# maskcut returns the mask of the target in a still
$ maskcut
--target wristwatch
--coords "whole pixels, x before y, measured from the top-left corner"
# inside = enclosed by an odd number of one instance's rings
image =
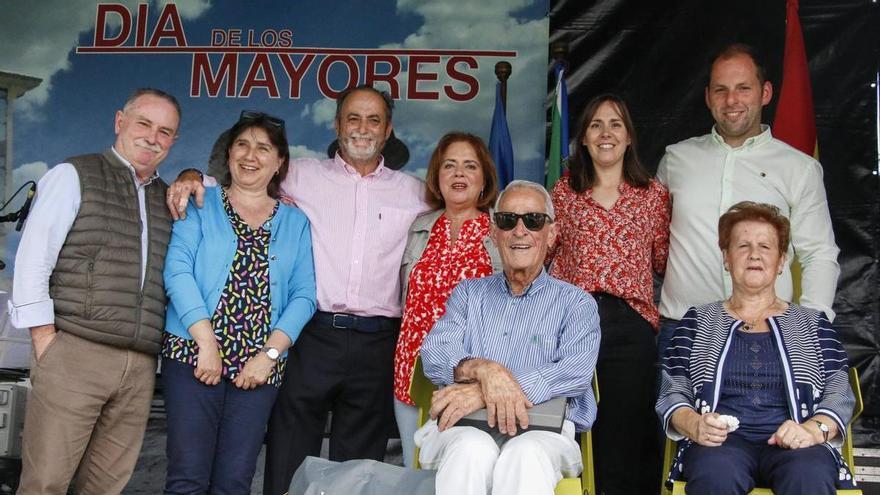
[[[820,431],[822,432],[823,436],[823,443],[827,443],[828,442],[829,432],[830,431],[828,426],[822,422],[816,419],[812,419],[817,425]]]
[[[277,361],[280,355],[280,351],[273,347],[266,346],[261,349],[261,352],[264,352],[271,361]],[[825,430],[827,431],[827,426]],[[827,437],[827,432],[826,434]]]

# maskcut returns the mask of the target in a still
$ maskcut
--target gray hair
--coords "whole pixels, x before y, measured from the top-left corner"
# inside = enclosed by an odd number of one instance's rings
[[[337,106],[336,109],[335,120],[338,122],[341,116],[342,108],[347,98],[352,94],[359,91],[366,91],[372,93],[381,97],[385,105],[385,110],[386,118],[389,123],[392,121],[392,116],[394,105],[394,101],[391,96],[387,91],[381,91],[368,84],[362,84],[355,87],[349,88],[340,93],[336,101]]]
[[[503,198],[509,191],[525,189],[535,191],[541,194],[545,204],[545,213],[550,216],[551,219],[555,220],[555,214],[551,196],[543,186],[537,183],[525,180],[515,180],[510,182],[499,195],[495,204],[495,211],[498,211],[501,202]]]
[[[178,115],[178,119],[181,120],[182,114],[180,105],[177,99],[172,95],[159,89],[146,87],[147,88],[139,88],[133,91],[127,99],[123,108],[123,112],[128,111],[135,101],[142,96],[149,95],[164,99],[174,107]]]

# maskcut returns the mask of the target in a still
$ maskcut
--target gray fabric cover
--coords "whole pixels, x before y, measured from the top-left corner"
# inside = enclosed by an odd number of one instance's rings
[[[371,460],[353,460],[340,463],[310,456],[306,458],[294,475],[289,490],[289,495],[434,495],[435,491],[434,485],[435,471],[423,470],[415,470]]]

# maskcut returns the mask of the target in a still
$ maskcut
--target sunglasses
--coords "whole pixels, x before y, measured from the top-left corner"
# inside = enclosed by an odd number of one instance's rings
[[[529,230],[535,232],[540,231],[548,221],[552,224],[553,220],[548,214],[533,212],[520,214],[509,212],[495,212],[493,217],[495,225],[502,230],[509,231],[515,228],[519,219],[522,219],[524,226]]]
[[[285,125],[285,121],[281,119],[262,112],[258,112],[243,110],[240,114],[239,122],[248,122],[261,119],[266,121],[270,125],[276,128],[284,129]]]

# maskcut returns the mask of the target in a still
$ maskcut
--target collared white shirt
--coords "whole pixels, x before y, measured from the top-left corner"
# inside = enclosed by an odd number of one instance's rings
[[[39,181],[36,194],[22,234],[16,255],[12,297],[8,307],[11,323],[18,328],[26,328],[54,323],[54,304],[49,295],[49,279],[55,267],[59,253],[77,216],[81,201],[81,189],[78,174],[71,163],[60,163],[47,172]],[[114,149],[110,148],[130,170],[137,190],[141,223],[141,285],[144,281],[148,246],[148,225],[145,201],[145,187],[158,177],[158,172],[143,183],[137,178],[134,167]]]
[[[777,297],[791,302],[793,291],[790,264],[796,255],[802,267],[800,305],[823,311],[833,320],[832,306],[840,270],[837,261],[839,250],[836,246],[819,162],[773,137],[768,126],[762,126],[762,133],[746,140],[740,147],[731,148],[713,128],[711,133],[668,146],[658,168],[657,179],[668,187],[672,203],[669,258],[661,294],[660,313],[667,318],[680,319],[690,307],[728,298],[733,290],[730,275],[723,268],[721,251],[718,246],[718,218],[734,204],[746,200],[774,204],[791,222],[791,243],[783,272],[776,280]]]

